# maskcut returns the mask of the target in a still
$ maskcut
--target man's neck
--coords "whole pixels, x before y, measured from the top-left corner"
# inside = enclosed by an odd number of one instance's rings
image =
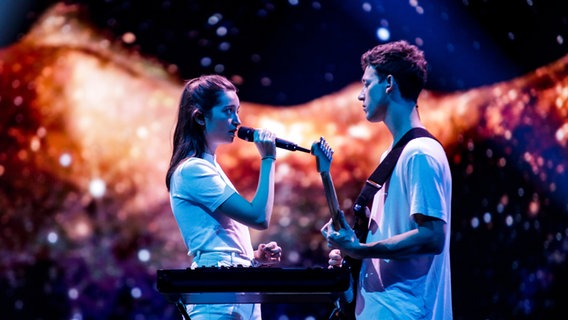
[[[393,137],[393,145],[407,132],[411,129],[417,127],[424,127],[418,115],[417,107],[413,107],[409,114],[403,115],[400,114],[396,117],[392,117],[391,121],[385,122],[386,125]]]

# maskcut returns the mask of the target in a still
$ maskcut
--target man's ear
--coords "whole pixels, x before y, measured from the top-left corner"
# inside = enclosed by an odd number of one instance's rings
[[[393,76],[389,74],[388,76],[387,74],[386,81],[387,85],[386,86],[386,92],[387,94],[392,92],[393,89],[394,91],[394,86],[396,85],[396,81]]]

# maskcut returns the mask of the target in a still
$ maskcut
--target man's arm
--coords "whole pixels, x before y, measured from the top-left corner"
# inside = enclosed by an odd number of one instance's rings
[[[444,248],[446,224],[443,220],[420,214],[415,214],[414,218],[418,226],[418,228],[383,240],[364,244],[357,242],[348,243],[344,242],[338,246],[342,252],[354,258],[360,259],[367,258],[398,259],[407,258],[419,255],[430,254],[440,254]]]

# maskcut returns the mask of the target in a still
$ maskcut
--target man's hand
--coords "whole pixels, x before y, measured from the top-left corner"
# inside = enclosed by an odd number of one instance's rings
[[[328,267],[328,268],[341,267],[343,262],[343,259],[341,255],[341,251],[338,249],[332,249],[329,254]]]
[[[354,231],[348,224],[345,219],[345,216],[342,214],[339,216],[341,228],[338,230],[334,230],[332,221],[331,220],[322,227],[321,232],[328,242],[328,247],[335,249],[340,249],[345,255],[355,256],[353,251],[359,248],[360,244],[356,235]]]

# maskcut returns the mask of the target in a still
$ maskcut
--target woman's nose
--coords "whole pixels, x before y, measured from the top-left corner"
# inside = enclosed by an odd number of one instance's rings
[[[236,114],[235,114],[232,120],[232,123],[235,125],[240,125],[241,123],[239,116]]]

